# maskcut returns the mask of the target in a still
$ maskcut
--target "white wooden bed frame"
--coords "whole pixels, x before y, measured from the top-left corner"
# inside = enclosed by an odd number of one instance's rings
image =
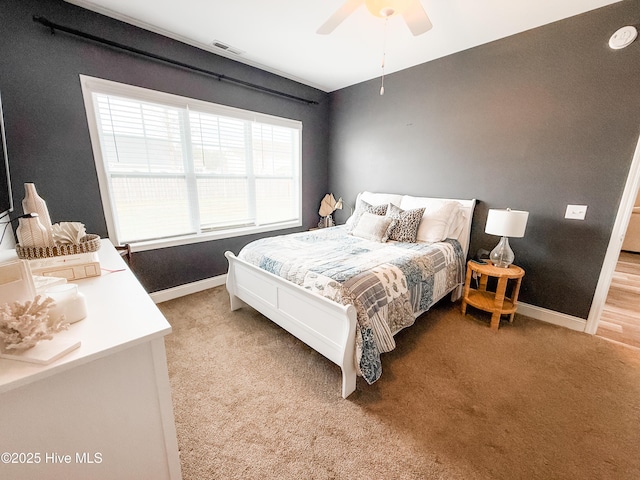
[[[341,305],[334,302],[238,258],[228,250],[225,255],[229,262],[229,268],[226,281],[226,287],[230,296],[231,311],[237,310],[246,304],[252,307],[339,366],[342,371],[342,397],[347,398],[356,388],[355,344],[356,316],[355,306],[350,305]],[[458,238],[466,258],[468,252],[472,217],[476,201],[455,199],[462,205],[465,215],[465,224]],[[436,302],[451,292],[451,298],[454,302],[461,296],[462,283],[442,295]]]

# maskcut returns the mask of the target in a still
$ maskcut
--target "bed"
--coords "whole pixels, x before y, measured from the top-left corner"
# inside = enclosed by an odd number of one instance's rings
[[[382,373],[380,354],[395,349],[394,335],[414,322],[416,318],[450,293],[452,301],[460,299],[475,200],[430,198],[381,193],[363,192],[357,196],[355,211],[345,225],[260,239],[245,246],[236,257],[232,252],[224,253],[230,263],[226,282],[232,311],[249,305],[339,366],[342,372],[342,395],[345,399],[355,390],[357,375],[363,376],[368,383],[376,382]]]

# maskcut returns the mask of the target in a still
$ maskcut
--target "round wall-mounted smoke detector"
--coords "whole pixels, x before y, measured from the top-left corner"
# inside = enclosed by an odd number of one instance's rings
[[[637,38],[638,34],[636,27],[632,26],[625,26],[616,31],[609,40],[609,44],[610,48],[615,49],[621,49],[629,45]]]

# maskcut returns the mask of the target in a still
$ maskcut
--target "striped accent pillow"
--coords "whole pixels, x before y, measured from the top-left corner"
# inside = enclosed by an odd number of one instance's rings
[[[365,201],[361,199],[359,199],[356,209],[352,217],[349,222],[350,226],[350,231],[354,229],[358,223],[363,213],[368,212],[376,215],[383,216],[386,214],[388,204],[378,205],[372,205]]]

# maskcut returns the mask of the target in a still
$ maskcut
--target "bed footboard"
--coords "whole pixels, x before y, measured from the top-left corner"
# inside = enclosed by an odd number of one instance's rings
[[[339,366],[342,371],[342,397],[347,398],[356,388],[355,350],[356,311],[352,305],[340,305],[246,262],[236,257],[233,253],[228,251],[225,255],[229,262],[226,286],[230,297],[231,309],[236,310],[246,304],[252,307]]]

